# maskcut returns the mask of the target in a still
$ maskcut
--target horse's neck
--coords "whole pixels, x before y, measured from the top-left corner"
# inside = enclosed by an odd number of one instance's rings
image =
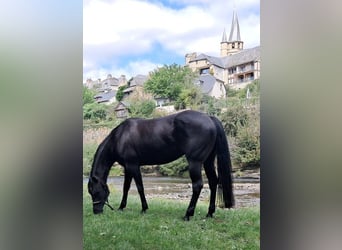
[[[99,154],[97,154],[92,168],[91,175],[99,178],[106,183],[109,173],[110,169],[114,162],[114,157],[111,152],[108,151],[108,148],[103,148]]]
[[[91,174],[91,176],[95,176],[101,180],[105,183],[107,182],[108,174],[109,176],[109,171],[110,167],[104,167],[103,165],[99,165],[95,168],[94,168]]]

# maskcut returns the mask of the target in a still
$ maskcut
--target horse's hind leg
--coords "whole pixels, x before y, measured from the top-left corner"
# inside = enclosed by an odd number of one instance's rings
[[[204,164],[205,173],[206,173],[208,180],[210,191],[210,203],[209,205],[207,217],[212,217],[214,212],[215,212],[216,190],[217,191],[218,178],[215,170],[214,163],[214,157],[209,157],[207,161]]]
[[[195,209],[197,201],[203,186],[203,183],[201,173],[201,167],[202,163],[197,161],[188,160],[189,164],[189,171],[190,177],[192,181],[192,188],[193,192],[192,197],[185,215],[183,220],[189,220],[191,215],[192,217],[194,214]]]

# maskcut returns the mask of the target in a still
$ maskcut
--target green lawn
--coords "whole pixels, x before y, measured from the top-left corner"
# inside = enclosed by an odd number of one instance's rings
[[[95,215],[92,212],[91,197],[84,191],[83,218],[83,237],[84,249],[117,249],[121,250],[136,249],[147,249],[151,250],[164,249],[197,249],[260,249],[260,224],[259,207],[228,210],[217,209],[214,218],[209,219],[205,218],[208,204],[204,202],[199,202],[196,208],[195,215],[188,223],[182,220],[189,202],[158,199],[148,199],[149,208],[145,214],[140,213],[141,207],[140,200],[138,196],[129,195],[127,208],[122,212],[116,210],[112,211],[106,205],[103,214]],[[116,208],[120,205],[121,192],[116,192],[113,189],[109,198],[110,204]]]

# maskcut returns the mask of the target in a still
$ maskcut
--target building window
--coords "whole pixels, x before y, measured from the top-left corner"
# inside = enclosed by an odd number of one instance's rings
[[[236,73],[236,67],[231,67],[233,68],[229,68],[228,72],[230,73],[228,74],[232,74]]]
[[[208,74],[209,72],[209,68],[205,68],[200,70],[200,74]]]

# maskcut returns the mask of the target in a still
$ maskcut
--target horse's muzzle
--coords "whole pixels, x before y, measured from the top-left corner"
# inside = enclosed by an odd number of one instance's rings
[[[103,209],[95,208],[93,208],[93,212],[94,214],[98,214],[103,213]]]

